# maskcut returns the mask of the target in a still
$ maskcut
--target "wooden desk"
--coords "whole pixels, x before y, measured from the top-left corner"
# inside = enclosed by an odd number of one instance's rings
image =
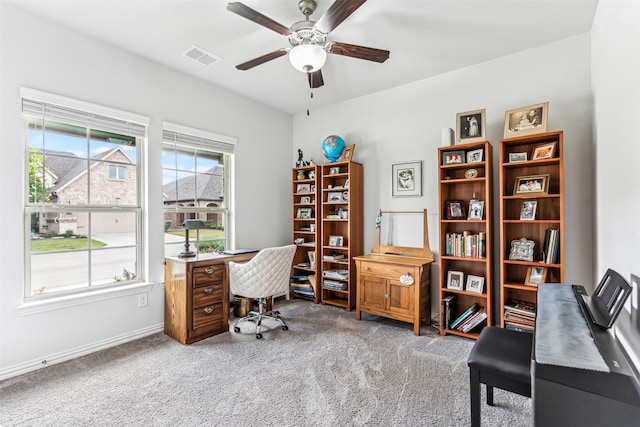
[[[356,319],[360,320],[362,311],[381,316],[411,323],[414,327],[414,335],[420,335],[420,329],[421,319],[425,319],[427,325],[431,323],[430,285],[430,265],[434,259],[406,256],[388,255],[374,253],[354,258],[356,264],[357,278]],[[413,284],[405,284],[401,282],[400,277],[407,274],[413,279]]]
[[[165,323],[164,332],[177,341],[186,345],[229,330],[229,298],[228,261],[241,262],[249,261],[256,252],[238,255],[202,254],[189,258],[165,257],[164,282],[165,290],[164,319]]]

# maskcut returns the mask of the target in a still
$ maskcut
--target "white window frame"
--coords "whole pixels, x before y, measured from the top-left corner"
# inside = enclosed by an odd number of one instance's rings
[[[168,212],[175,213],[218,213],[224,215],[225,233],[225,249],[234,248],[235,242],[234,198],[234,154],[237,143],[236,138],[215,133],[163,120],[163,143],[173,143],[188,148],[217,153],[221,153],[223,157],[224,171],[224,192],[223,207],[187,207],[181,206],[163,207],[163,215]],[[190,239],[197,244],[199,237],[199,232],[190,234]],[[175,133],[173,140],[167,137],[168,133]]]
[[[125,181],[126,179],[126,168],[121,166],[109,165],[109,180],[120,181]],[[111,177],[111,173],[112,169],[114,172],[115,177]]]
[[[135,281],[123,281],[49,293],[32,295],[31,288],[30,217],[32,213],[44,211],[95,213],[108,212],[115,208],[109,205],[103,207],[98,205],[74,206],[59,206],[41,203],[30,203],[28,196],[28,185],[25,185],[24,221],[25,239],[24,266],[25,270],[24,299],[25,303],[21,307],[21,313],[41,312],[53,308],[43,308],[39,303],[52,299],[60,307],[75,305],[88,296],[95,295],[100,299],[113,297],[112,288],[127,294],[141,292],[149,289],[149,285],[145,283],[146,265],[148,261],[143,238],[143,232],[145,225],[146,210],[143,202],[146,198],[144,193],[146,172],[145,149],[150,118],[145,116],[45,92],[23,87],[20,91],[22,102],[33,102],[69,110],[69,120],[56,117],[43,117],[53,120],[83,126],[89,129],[103,130],[135,136],[140,145],[136,147],[137,151],[136,161],[137,199],[136,205],[127,207],[117,206],[121,210],[134,212],[136,216],[136,250],[137,264]],[[23,140],[23,147],[25,155],[24,162],[29,152],[26,131]],[[25,164],[25,183],[28,183],[28,169]],[[76,120],[72,119],[75,113],[80,113]],[[26,115],[37,116],[30,113],[22,113]],[[89,275],[91,269],[89,264]]]

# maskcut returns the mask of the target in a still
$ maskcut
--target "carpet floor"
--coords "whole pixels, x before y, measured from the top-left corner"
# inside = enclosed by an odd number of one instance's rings
[[[357,322],[354,312],[293,299],[275,303],[290,329],[283,332],[276,323],[267,323],[262,340],[256,340],[249,323],[242,325],[241,333],[224,333],[185,347],[161,333],[0,382],[0,426],[403,426],[466,426],[470,424],[468,367],[465,361],[475,341],[453,336],[440,337],[435,327],[423,326],[421,336],[414,336],[412,325],[366,314]],[[532,424],[531,399],[495,389],[494,407],[487,406],[482,386],[482,424],[488,426],[528,426]]]

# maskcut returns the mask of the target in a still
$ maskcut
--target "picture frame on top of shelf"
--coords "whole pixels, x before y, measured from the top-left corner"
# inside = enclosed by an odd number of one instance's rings
[[[312,209],[310,208],[298,208],[296,218],[303,219],[310,219],[312,214]]]
[[[302,196],[300,199],[300,203],[303,204],[310,204],[311,202],[311,197],[309,196]]]
[[[548,194],[550,174],[542,174],[540,175],[533,175],[516,177],[514,185],[513,195],[532,194]]]
[[[524,284],[530,286],[536,286],[540,284],[545,282],[547,273],[547,267],[529,267],[526,274]]]
[[[450,270],[447,274],[447,288],[457,290],[463,290],[464,284],[464,274],[462,271],[458,271]]]
[[[479,148],[479,149],[468,151],[466,153],[466,163],[473,163],[482,162],[483,160],[483,148]]]
[[[467,220],[482,220],[483,216],[484,208],[484,201],[476,200],[470,200],[469,207],[468,215]]]
[[[337,235],[330,235],[329,238],[328,242],[328,246],[332,246],[339,247],[343,246],[343,236]]]
[[[523,162],[528,160],[527,152],[512,152],[514,153],[509,153],[509,163],[518,162]]]
[[[351,161],[353,156],[353,153],[355,148],[355,144],[351,144],[344,147],[341,158],[341,161]]]
[[[456,143],[460,144],[483,141],[485,140],[485,109],[476,110],[456,114],[456,134],[457,136]]]
[[[537,205],[537,201],[523,201],[523,203],[520,215],[520,220],[535,220]]]
[[[342,193],[340,192],[329,192],[327,196],[327,202],[341,202],[342,198]]]
[[[296,191],[298,193],[307,193],[311,192],[311,184],[306,183],[304,184],[297,184]]]
[[[515,260],[533,262],[533,254],[535,243],[534,241],[523,238],[512,240],[511,245],[509,256],[509,260]]]
[[[338,166],[334,166],[336,167],[330,167],[329,172],[330,175],[335,175],[340,173],[340,167]]]
[[[392,163],[392,197],[421,197],[422,184],[421,167],[422,161],[411,161],[411,162]]]
[[[467,219],[466,213],[466,209],[463,200],[446,200],[445,203],[445,210],[446,208],[445,217],[448,220],[462,220]]]
[[[505,112],[504,139],[547,132],[548,108],[548,102],[512,109]]]
[[[465,290],[469,292],[481,294],[483,293],[484,285],[485,278],[480,276],[472,275],[467,276],[466,286]]]
[[[446,151],[442,153],[443,158],[442,159],[442,165],[450,165],[465,164],[465,157],[466,151]]]
[[[556,143],[557,142],[553,141],[548,143],[540,144],[534,147],[532,154],[532,160],[539,160],[552,158],[555,156],[556,148]]]

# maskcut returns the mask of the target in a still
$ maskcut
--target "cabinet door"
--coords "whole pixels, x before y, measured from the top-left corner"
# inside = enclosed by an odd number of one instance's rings
[[[366,308],[380,310],[386,310],[385,306],[387,293],[386,284],[386,279],[374,276],[363,275],[361,278],[361,286],[359,290],[360,292],[358,296],[360,300],[360,306],[362,309]]]
[[[415,288],[416,284],[408,285],[403,284],[399,281],[394,279],[388,279],[389,287],[389,295],[388,293],[389,306],[388,311],[396,315],[410,316],[414,313],[415,299]]]

